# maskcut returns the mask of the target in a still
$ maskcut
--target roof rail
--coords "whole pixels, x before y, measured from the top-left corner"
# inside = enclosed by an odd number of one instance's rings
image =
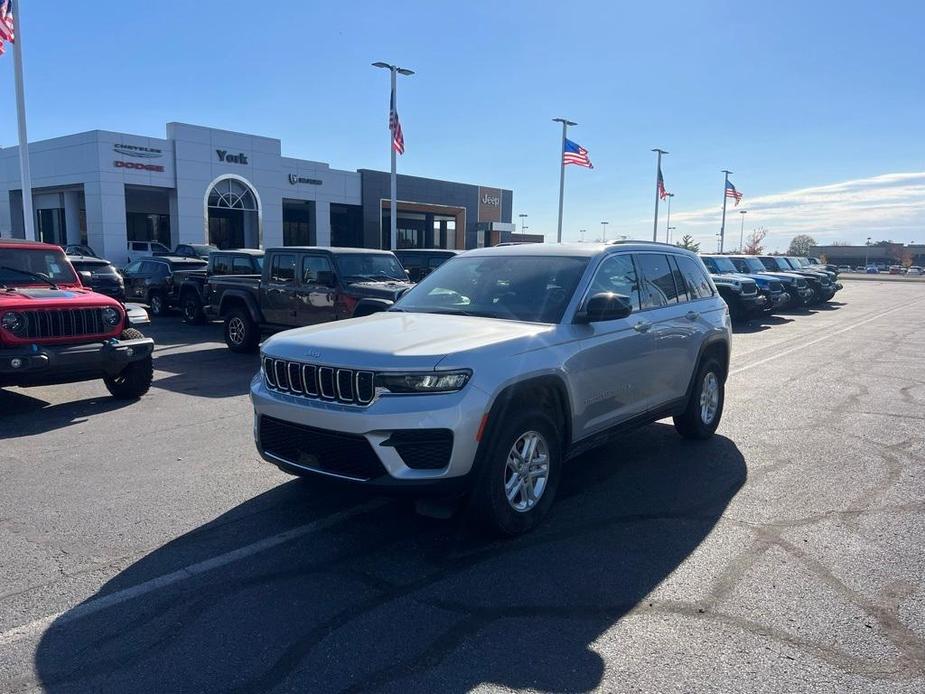
[[[635,239],[624,239],[620,240],[615,240],[607,241],[605,245],[637,244],[644,244],[669,247],[674,249],[683,248],[674,244],[656,241]]]

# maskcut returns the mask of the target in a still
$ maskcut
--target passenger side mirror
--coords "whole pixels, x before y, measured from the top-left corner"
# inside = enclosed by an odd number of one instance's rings
[[[579,312],[576,316],[576,323],[588,323],[614,320],[627,317],[632,313],[633,305],[630,297],[610,292],[601,292],[593,295],[587,300],[584,310]]]
[[[92,278],[92,272],[84,270],[78,272],[81,279],[82,284],[88,284]]]
[[[364,298],[359,300],[351,317],[362,317],[370,315],[374,313],[383,312],[387,311],[394,303],[386,299],[376,298]]]
[[[334,271],[317,271],[316,281],[318,285],[329,287],[335,287],[337,283],[337,279]]]

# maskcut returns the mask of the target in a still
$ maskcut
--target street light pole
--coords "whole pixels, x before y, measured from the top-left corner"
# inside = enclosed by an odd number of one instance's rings
[[[522,213],[518,215],[520,217],[521,221],[521,234],[523,234],[526,228],[525,223],[525,219],[529,216],[525,213]]]
[[[666,243],[670,242],[669,238],[670,222],[670,218],[671,200],[675,195],[672,193],[667,193],[668,202],[667,203],[666,233]]]
[[[741,253],[743,249],[744,241],[744,223],[745,215],[749,211],[745,210],[740,210],[741,220],[740,235],[740,239],[739,252]]]
[[[562,243],[563,202],[564,198],[564,179],[565,165],[563,156],[564,154],[565,143],[567,138],[567,128],[578,124],[564,118],[558,117],[551,120],[562,124],[562,137],[559,155],[560,171],[559,205],[558,214],[557,242]]]
[[[609,223],[608,221],[601,221],[602,229],[602,242],[606,244],[606,228]]]
[[[871,243],[871,237],[867,237],[866,244],[865,267],[865,271],[869,263],[869,250]]]
[[[671,241],[671,231],[676,230],[676,226],[669,226],[668,229],[668,243],[672,242]]]
[[[726,190],[728,183],[728,177],[733,172],[726,170],[722,170],[725,176],[725,180],[723,190],[723,201],[722,218],[721,229],[719,235],[719,248],[718,252],[722,254],[724,242],[725,223],[727,199]]]
[[[581,229],[579,230],[580,236],[580,242],[584,244],[586,229]]]
[[[390,249],[395,250],[397,246],[397,154],[391,125],[393,117],[397,119],[397,74],[408,76],[415,74],[412,70],[380,61],[372,64],[375,67],[390,70],[390,84],[391,88],[389,142],[391,158],[390,179]]]
[[[651,150],[652,151],[657,153],[657,173],[656,184],[655,207],[653,229],[653,241],[657,241],[658,211],[659,203],[658,174],[660,171],[660,162],[663,154],[668,154],[667,151],[656,148]]]

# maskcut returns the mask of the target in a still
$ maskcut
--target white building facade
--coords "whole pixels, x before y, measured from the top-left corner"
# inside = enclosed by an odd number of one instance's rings
[[[127,259],[127,244],[136,241],[159,241],[170,248],[179,243],[212,243],[224,248],[298,245],[383,247],[388,244],[388,207],[383,186],[388,174],[369,170],[351,171],[332,169],[328,164],[282,156],[279,139],[180,123],[168,123],[164,139],[97,130],[30,143],[35,231],[40,240],[62,245],[82,243],[91,246],[97,254],[119,264]],[[408,176],[399,176],[399,238],[401,247],[467,248],[507,239],[513,228],[511,221],[512,191]],[[24,237],[18,147],[0,149],[0,237]]]

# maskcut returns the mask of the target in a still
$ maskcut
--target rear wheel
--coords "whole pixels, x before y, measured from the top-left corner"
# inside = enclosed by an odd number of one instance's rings
[[[152,315],[159,317],[164,316],[167,311],[167,306],[163,295],[159,292],[155,291],[150,293],[148,302]]]
[[[702,361],[698,369],[690,397],[684,412],[680,415],[674,417],[674,424],[677,430],[683,437],[693,439],[706,439],[712,437],[718,426],[722,415],[724,400],[723,367],[715,357],[708,357]]]
[[[204,316],[201,304],[198,297],[192,291],[188,291],[184,296],[181,303],[184,321],[189,324],[200,324],[204,322]]]
[[[233,308],[226,317],[224,324],[224,332],[226,344],[232,351],[240,353],[252,353],[257,349],[260,335],[258,327],[244,308]]]
[[[494,534],[513,536],[529,531],[541,521],[553,503],[560,477],[562,448],[559,431],[548,414],[538,407],[513,415],[493,434],[472,493],[471,510],[477,521]]]
[[[104,383],[111,395],[118,399],[126,399],[130,400],[137,399],[147,393],[153,379],[153,360],[149,354],[145,359],[130,363],[117,375],[104,377]],[[139,339],[144,337],[142,333],[136,329],[126,328],[120,335],[121,340]]]

